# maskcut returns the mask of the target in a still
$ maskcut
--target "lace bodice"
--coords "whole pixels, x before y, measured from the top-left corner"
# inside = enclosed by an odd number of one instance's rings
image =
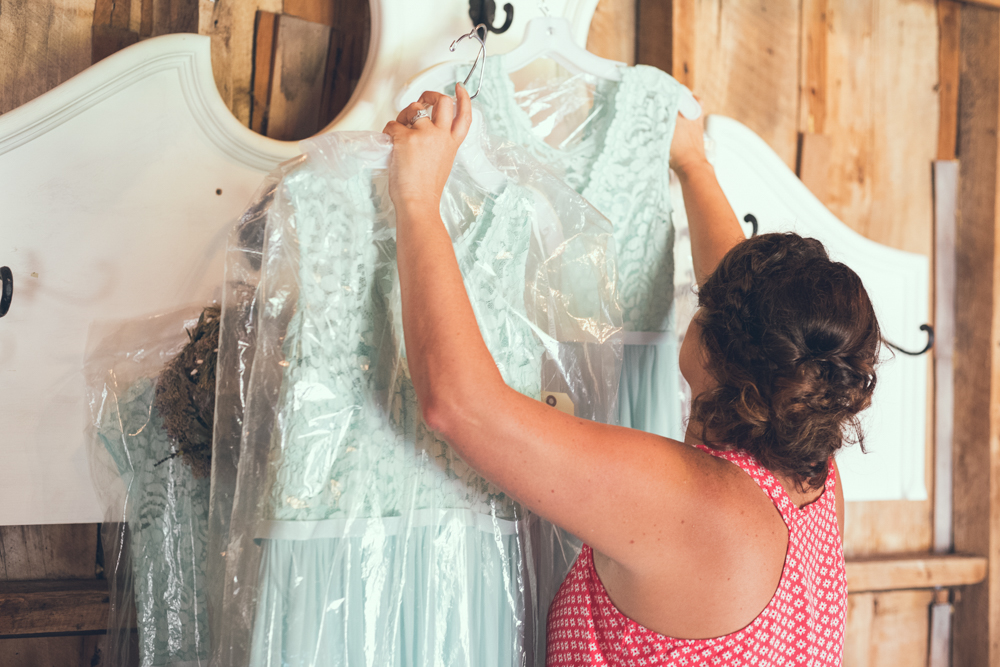
[[[284,180],[275,205],[294,211],[287,217],[298,248],[296,305],[283,345],[285,368],[271,450],[270,519],[292,521],[395,516],[422,509],[468,509],[512,519],[516,511],[513,502],[469,468],[454,451],[423,425],[403,355],[397,276],[395,267],[394,214],[388,195],[386,172],[363,167],[342,169],[340,175],[308,162]],[[479,207],[473,207],[454,240],[456,253],[481,332],[507,384],[532,397],[539,396],[542,349],[525,315],[524,296],[532,201],[530,192],[513,183]]]
[[[543,92],[550,93],[559,86],[579,96],[581,104],[589,101],[575,89],[588,89],[593,106],[574,137],[575,142],[551,146],[543,138],[551,128],[549,124],[532,125],[532,104],[545,106],[544,95],[537,94],[530,100],[520,100],[500,55],[488,57],[481,91],[474,103],[483,111],[490,132],[527,148],[534,157],[552,169],[613,223],[617,257],[619,298],[627,331],[667,331],[673,298],[673,231],[669,191],[669,154],[682,87],[675,79],[655,68],[641,65],[622,69],[621,82],[600,81],[588,87],[582,75],[559,82],[545,82]]]

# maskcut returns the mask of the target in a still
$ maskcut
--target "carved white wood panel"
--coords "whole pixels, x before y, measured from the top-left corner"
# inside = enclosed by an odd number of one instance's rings
[[[821,240],[834,260],[845,263],[858,273],[871,297],[885,338],[907,350],[922,350],[928,338],[918,327],[929,322],[929,259],[925,256],[901,251],[876,243],[853,231],[826,209],[760,137],[735,120],[719,116],[710,116],[705,130],[711,139],[710,156],[725,193],[741,221],[748,212],[757,218],[760,232],[792,231]],[[863,415],[868,453],[864,455],[858,447],[847,447],[837,458],[847,501],[926,499],[925,456],[929,354],[913,357],[898,353],[884,355],[872,407]],[[751,225],[745,225],[748,236]]]
[[[0,263],[11,267],[15,283],[10,313],[0,321],[0,462],[0,524],[101,521],[102,516],[92,488],[84,436],[86,416],[82,367],[88,330],[92,322],[142,317],[213,299],[222,283],[222,255],[228,232],[266,173],[298,152],[297,144],[265,139],[239,124],[219,97],[210,68],[209,38],[193,35],[171,35],[145,41],[104,60],[37,99],[0,117],[0,190],[4,208],[0,224]]]

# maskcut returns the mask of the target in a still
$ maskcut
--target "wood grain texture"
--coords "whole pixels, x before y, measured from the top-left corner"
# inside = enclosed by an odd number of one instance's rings
[[[957,586],[975,584],[984,580],[987,570],[986,558],[972,556],[915,554],[909,556],[897,555],[848,560],[847,565],[848,590],[854,593]]]
[[[889,593],[862,593],[849,595],[844,660],[844,667],[884,667],[921,666],[926,664],[928,640],[928,621],[929,607],[934,597],[933,591],[897,591]]]
[[[283,7],[283,13],[316,23],[322,24],[331,27],[335,27],[335,16],[339,11],[341,2],[337,0],[284,0]]]
[[[0,114],[31,100],[80,72],[91,64],[91,38],[95,0],[1,0],[0,5]]]
[[[371,33],[371,20],[370,7],[367,0],[342,0],[337,5],[331,32],[329,52],[323,86],[323,96],[321,104],[321,125],[327,127],[347,105],[360,80],[368,55]]]
[[[758,0],[738,0],[722,3],[711,0],[700,0],[696,3],[694,59],[694,92],[700,95],[708,112],[730,116],[745,124],[762,137],[793,170],[795,165],[798,140],[800,4],[798,0],[775,0],[763,3]]]
[[[62,525],[16,526],[0,526],[0,579],[7,581],[46,579],[92,579],[96,577],[97,541],[98,524],[66,524]]]
[[[800,133],[796,169],[796,173],[804,185],[821,201],[827,200],[829,183],[831,139],[825,135],[808,132]]]
[[[800,110],[800,131],[806,135],[822,135],[825,129],[827,82],[827,34],[830,29],[827,20],[827,12],[828,0],[803,0],[802,11],[802,33],[800,41],[802,48],[801,58],[803,77]]]
[[[635,36],[636,62],[656,67],[668,73],[674,73],[672,54],[673,43],[678,37],[679,30],[673,21],[673,8],[680,0],[665,2],[661,0],[636,0],[635,6],[636,18]]]
[[[138,41],[139,37],[138,32],[131,29],[132,13],[132,5],[131,0],[96,0],[94,9],[92,35],[92,62],[96,62]]]
[[[212,65],[217,87],[222,98],[238,120],[249,127],[250,122],[251,92],[254,46],[254,26],[258,10],[280,13],[282,9],[282,0],[218,0],[213,15],[210,35],[212,39]]]
[[[957,550],[988,557],[994,566],[986,583],[963,589],[955,601],[953,659],[955,665],[991,665],[1000,660],[996,634],[1000,631],[1000,619],[995,618],[998,553],[998,514],[991,500],[996,492],[995,434],[991,433],[991,394],[996,356],[993,326],[996,304],[995,266],[996,260],[998,130],[1000,126],[1000,11],[966,5],[961,12],[961,70],[959,87],[958,152],[960,163],[959,214],[956,225],[956,306],[954,372],[954,543]]]
[[[112,660],[108,654],[107,639],[105,635],[90,635],[86,636],[8,638],[0,639],[0,664],[4,667],[127,667],[138,666],[138,653],[134,653],[136,659],[131,663],[120,665]]]
[[[958,126],[958,89],[960,73],[960,50],[961,4],[953,0],[938,0],[937,5],[939,33],[939,87],[940,109],[939,134],[937,160],[950,160],[955,158]]]
[[[636,0],[599,0],[593,16],[588,34],[586,48],[601,57],[634,65],[636,61]]]
[[[266,136],[268,113],[273,73],[274,52],[276,43],[276,31],[278,15],[271,12],[257,11],[255,31],[254,66],[252,76],[252,98],[250,122],[250,128],[257,132]]]
[[[877,0],[873,31],[875,58],[872,109],[872,206],[870,214],[859,231],[872,240],[903,250],[930,255],[933,241],[933,218],[931,165],[937,155],[939,112],[937,49],[932,47],[938,37],[936,6],[934,0]]]
[[[0,583],[0,636],[34,634],[78,632],[98,632],[107,630],[110,599],[107,580],[53,580],[6,582]]]
[[[152,7],[153,14],[152,21],[152,36],[179,33],[198,33],[200,9],[199,0],[153,0]]]
[[[320,130],[320,111],[330,38],[331,27],[285,14],[278,17],[268,106],[266,135],[281,140],[295,140],[307,138]]]
[[[932,507],[930,501],[880,501],[876,502],[846,502],[844,546],[845,556],[858,557],[881,553],[909,553],[929,550],[932,539]]]

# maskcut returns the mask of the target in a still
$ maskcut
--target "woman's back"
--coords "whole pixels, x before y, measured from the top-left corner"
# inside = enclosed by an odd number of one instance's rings
[[[664,634],[651,630],[629,617],[642,617],[642,598],[656,597],[654,592],[622,591],[623,578],[612,568],[599,576],[593,550],[585,547],[549,610],[548,667],[595,665],[694,665],[705,664],[742,665],[775,664],[779,657],[790,665],[841,665],[847,597],[846,578],[837,514],[836,474],[829,474],[821,495],[815,501],[798,508],[774,475],[745,453],[717,451],[701,446],[704,452],[739,466],[766,495],[761,497],[780,513],[780,520],[787,526],[784,563],[775,553],[752,554],[753,563],[733,562],[728,576],[706,581],[705,574],[718,566],[713,563],[694,563],[685,572],[673,573],[664,589],[674,594],[674,599],[663,601],[658,607],[672,612],[657,619]],[[728,538],[724,535],[708,541],[738,552],[747,544],[774,545],[774,536],[755,533]],[[755,599],[763,601],[756,614],[743,615],[749,622],[722,635],[719,630],[741,616],[741,603]],[[636,611],[626,616],[616,606],[602,581],[608,579],[615,597],[628,600]],[[760,507],[748,507],[736,521],[744,519],[760,528]],[[678,589],[688,589],[689,600],[678,599]],[[761,597],[761,583],[772,592],[768,598]],[[725,527],[712,520],[708,532]],[[730,591],[729,599],[718,599],[717,592]],[[667,634],[710,638],[677,638]],[[699,588],[710,592],[706,595],[698,595]],[[763,563],[764,571],[752,571]]]

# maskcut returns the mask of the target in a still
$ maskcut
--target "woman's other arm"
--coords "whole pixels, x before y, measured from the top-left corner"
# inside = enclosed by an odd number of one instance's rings
[[[691,121],[679,114],[672,144],[670,165],[678,176],[682,187],[684,204],[688,219],[695,276],[699,286],[712,273],[722,258],[731,248],[746,239],[743,231],[716,178],[714,169],[705,156],[703,126],[702,121]]]

